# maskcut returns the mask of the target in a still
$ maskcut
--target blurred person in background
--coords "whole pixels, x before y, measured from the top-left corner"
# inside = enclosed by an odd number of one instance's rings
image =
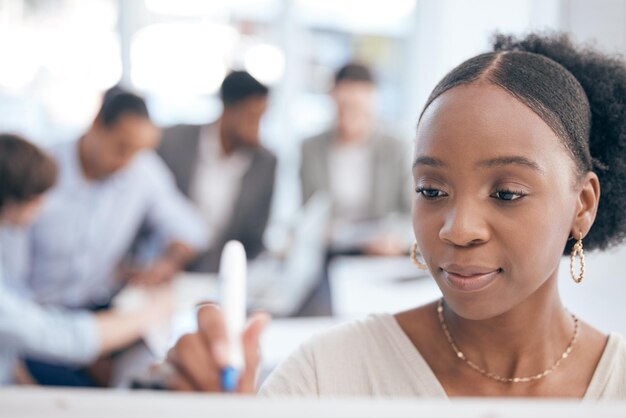
[[[303,142],[300,174],[302,194],[304,203],[319,189],[329,193],[333,200],[334,220],[331,242],[331,251],[342,253],[362,253],[372,255],[398,255],[406,252],[410,242],[405,232],[408,228],[410,208],[410,178],[406,175],[409,165],[409,151],[407,146],[384,132],[376,125],[375,104],[376,87],[370,68],[357,63],[348,63],[336,72],[331,96],[336,105],[337,113],[335,126],[330,130]]]
[[[208,250],[191,265],[191,270],[212,272],[217,270],[221,251],[226,242],[234,239],[242,242],[250,259],[264,251],[263,236],[268,221],[273,192],[277,159],[274,154],[260,144],[259,125],[267,106],[268,88],[244,71],[234,71],[227,75],[221,86],[220,95],[223,105],[223,113],[217,121],[208,125],[179,125],[165,130],[159,153],[172,171],[179,189],[194,202],[207,224],[210,237]]]
[[[44,307],[20,296],[5,285],[5,268],[6,247],[0,239],[0,385],[17,382],[14,375],[18,356],[24,355],[44,361],[77,364],[93,362],[99,355],[124,347],[137,340],[145,329],[163,319],[174,309],[170,289],[165,286],[156,287],[150,290],[150,303],[141,311],[130,313],[111,311],[96,313]],[[0,134],[0,229],[27,227],[36,217],[44,201],[44,194],[56,182],[57,168],[53,160],[34,145],[14,135]],[[83,385],[90,380],[82,370],[76,369],[67,384]]]
[[[70,308],[96,310],[108,307],[113,296],[128,282],[147,285],[167,282],[199,251],[204,249],[207,234],[202,220],[188,200],[179,193],[167,168],[153,150],[157,145],[161,133],[150,120],[144,99],[127,92],[110,92],[105,98],[97,116],[88,130],[79,140],[57,145],[50,150],[59,167],[59,180],[44,203],[40,215],[31,227],[23,230],[8,247],[14,260],[20,260],[20,265],[16,267],[12,281],[15,290],[39,303]],[[120,277],[119,267],[144,222],[156,230],[164,243],[162,252],[151,265],[129,277]],[[41,384],[56,384],[48,378],[64,372],[37,361],[26,361],[29,370]]]

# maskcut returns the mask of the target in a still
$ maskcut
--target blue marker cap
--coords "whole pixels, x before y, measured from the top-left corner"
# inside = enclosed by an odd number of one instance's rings
[[[239,377],[239,371],[233,367],[226,367],[221,370],[220,375],[222,390],[226,392],[233,392],[237,389]]]

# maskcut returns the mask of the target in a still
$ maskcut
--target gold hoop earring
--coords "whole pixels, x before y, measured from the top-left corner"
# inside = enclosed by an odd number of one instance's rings
[[[570,270],[571,276],[575,283],[581,283],[584,277],[585,260],[584,257],[583,244],[582,240],[583,236],[582,232],[579,233],[579,238],[574,245],[572,249],[570,260]],[[577,256],[580,261],[580,273],[577,275],[575,271],[575,260]]]
[[[410,258],[412,262],[416,265],[418,269],[423,270],[427,270],[428,266],[423,262],[417,259],[418,247],[416,240],[412,245],[411,249]]]

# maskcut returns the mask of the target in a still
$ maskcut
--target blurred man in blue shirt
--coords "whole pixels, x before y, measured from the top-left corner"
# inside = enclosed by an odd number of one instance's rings
[[[153,284],[167,281],[201,250],[205,248],[206,230],[202,220],[190,203],[177,189],[167,168],[153,150],[158,144],[160,133],[150,120],[145,103],[141,97],[125,92],[118,93],[106,98],[95,120],[89,129],[79,140],[59,145],[50,150],[59,167],[59,181],[50,193],[39,218],[27,232],[27,237],[12,248],[16,259],[23,260],[21,283],[26,291],[38,302],[75,308],[106,305],[114,293],[124,284],[118,276],[118,269],[121,261],[127,253],[141,226],[146,223],[156,232],[165,244],[162,253],[151,265],[130,279],[140,283]]]
[[[5,256],[4,233],[7,229],[24,227],[32,222],[42,205],[44,193],[53,185],[57,177],[57,169],[52,159],[32,144],[14,135],[0,134],[0,386],[14,382],[14,369],[18,356],[25,355],[45,361],[68,363],[74,365],[91,362],[101,355],[124,347],[136,341],[146,329],[160,322],[169,315],[173,307],[171,292],[167,286],[155,286],[151,288],[150,304],[137,312],[106,311],[95,314],[84,310],[78,311],[41,306],[11,291],[7,283],[12,282],[5,274],[5,264],[8,260]],[[72,382],[78,383],[87,380],[78,369],[73,374]]]
[[[172,172],[180,191],[192,200],[205,220],[209,237],[207,251],[200,255],[190,266],[193,271],[214,272],[218,270],[221,251],[229,240],[238,240],[243,244],[249,259],[258,256],[264,249],[263,238],[270,214],[277,162],[275,155],[260,143],[260,122],[267,108],[269,89],[245,71],[232,71],[225,77],[220,88],[220,96],[223,106],[223,112],[217,121],[208,125],[178,125],[165,130],[158,152]]]

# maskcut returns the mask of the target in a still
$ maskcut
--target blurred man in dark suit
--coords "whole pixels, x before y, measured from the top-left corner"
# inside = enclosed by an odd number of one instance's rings
[[[201,255],[190,268],[195,271],[217,271],[221,250],[226,242],[233,239],[241,241],[244,245],[249,257],[253,258],[263,250],[263,235],[268,221],[273,190],[276,165],[276,157],[259,143],[259,123],[267,107],[268,88],[244,71],[233,71],[224,79],[220,92],[224,108],[222,115],[216,122],[208,125],[179,125],[165,130],[159,153],[173,172],[178,186],[197,206],[208,225],[208,231],[211,237],[208,251]]]

